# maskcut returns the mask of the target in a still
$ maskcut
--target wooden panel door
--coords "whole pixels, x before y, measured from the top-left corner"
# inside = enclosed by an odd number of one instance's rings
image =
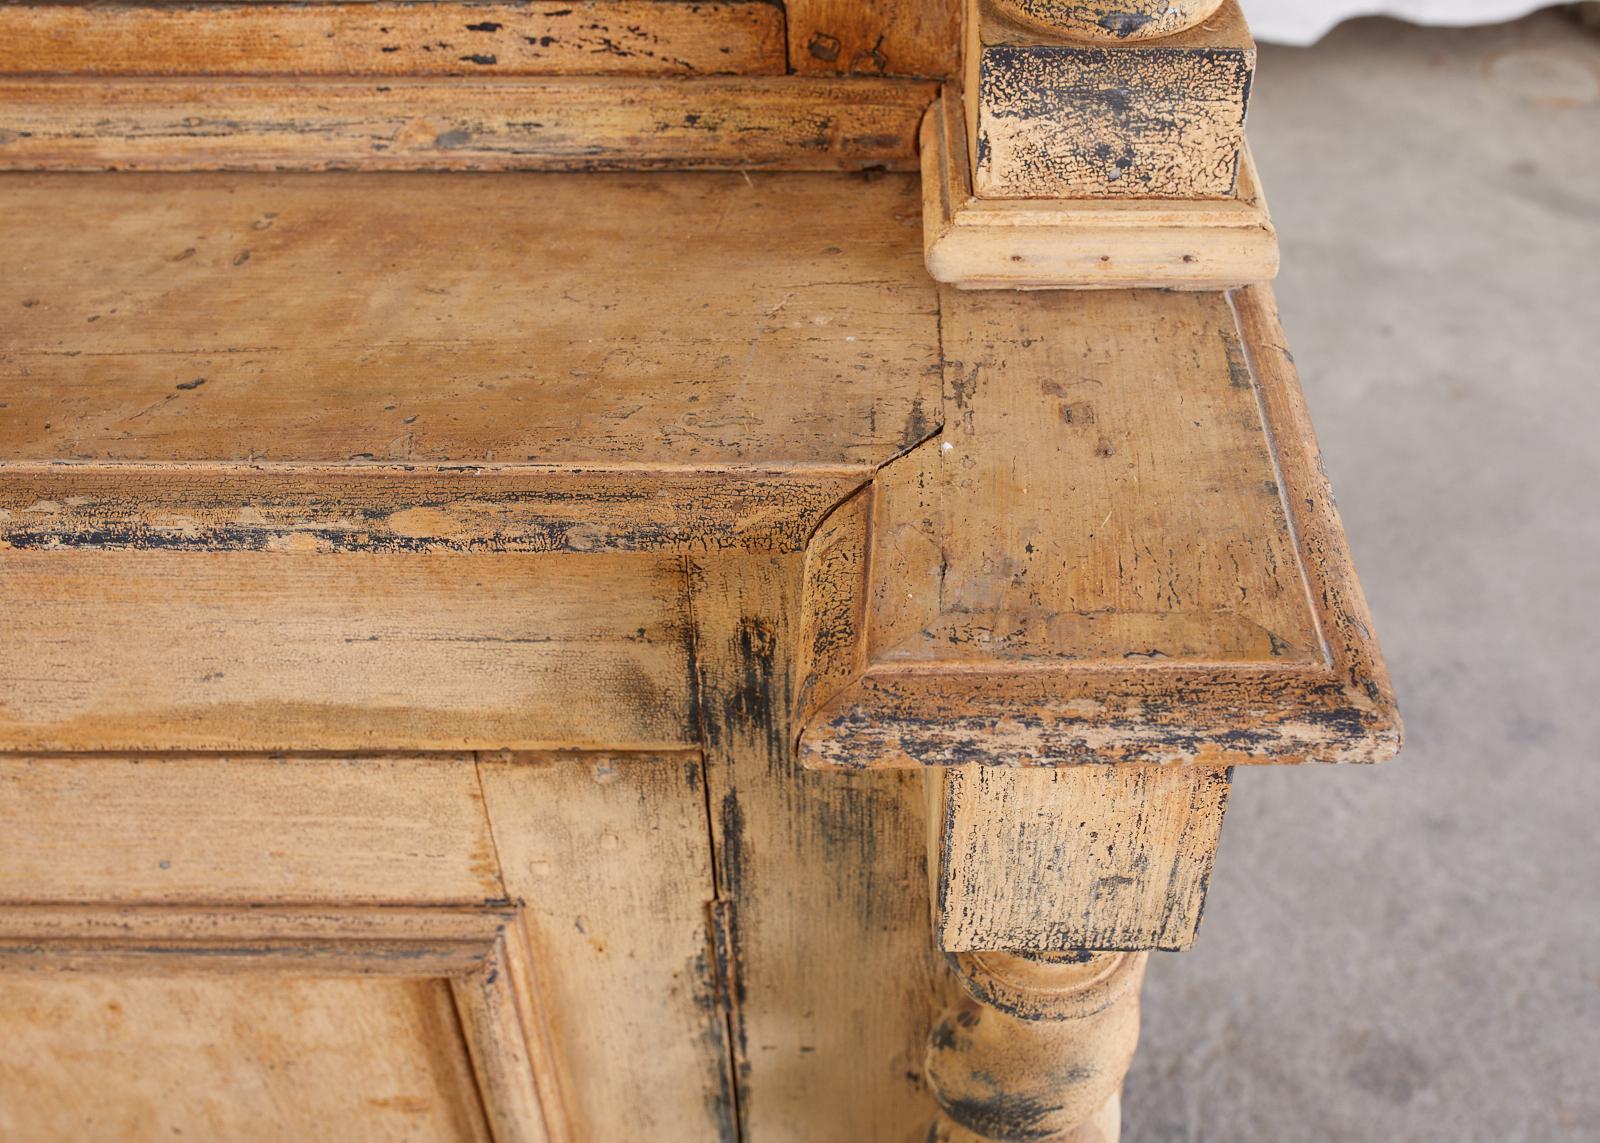
[[[210,1138],[284,1140],[308,1138],[553,1140],[716,1137],[730,1119],[726,1044],[709,929],[709,847],[698,752],[660,755],[286,757],[254,756],[0,756],[0,1013],[0,1136],[8,1140]],[[639,1057],[633,1050],[647,1030],[666,1050]]]

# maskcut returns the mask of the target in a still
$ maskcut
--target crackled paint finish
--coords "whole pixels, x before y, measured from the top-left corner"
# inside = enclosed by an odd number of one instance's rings
[[[998,9],[1047,31],[1079,38],[1101,40],[1133,40],[1158,38],[1186,30],[1204,21],[1221,6],[1222,0],[1114,0],[1110,2],[1084,3],[1079,0],[994,0]]]
[[[967,79],[973,131],[974,190],[979,197],[1092,199],[1099,198],[1203,199],[1228,197],[1234,192],[1255,58],[1254,44],[1233,0],[1207,25],[1157,40],[1077,41],[1048,37],[1008,21],[985,0],[971,0]]]

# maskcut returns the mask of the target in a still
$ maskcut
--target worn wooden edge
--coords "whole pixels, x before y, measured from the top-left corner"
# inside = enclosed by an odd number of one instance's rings
[[[1045,34],[1113,44],[1164,38],[1189,30],[1214,15],[1223,0],[1168,0],[1127,3],[1110,10],[1103,3],[1082,3],[1071,0],[990,0],[995,8],[1020,24]]]
[[[1323,460],[1315,430],[1270,287],[1261,284],[1229,294],[1258,394],[1301,564],[1334,677],[1346,690],[1381,711],[1393,731],[1391,754],[1399,750],[1402,732],[1393,689]]]
[[[860,675],[830,689],[834,697],[797,708],[798,739],[803,765],[829,770],[980,764],[1067,765],[1090,763],[1196,763],[1212,765],[1378,762],[1399,752],[1404,730],[1354,567],[1270,290],[1254,285],[1232,294],[1313,616],[1323,639],[1323,665],[1278,667],[1205,662],[1128,664],[1100,658],[1063,662],[975,658],[896,661],[891,646],[863,655]],[[931,441],[895,463],[914,466],[919,451],[940,447]]]
[[[0,968],[7,970],[138,971],[141,965],[163,971],[323,973],[341,975],[384,975],[420,978],[461,976],[481,971],[518,913],[511,907],[477,908],[414,906],[311,907],[0,904]]]
[[[1069,200],[980,198],[973,191],[965,124],[958,92],[949,86],[925,117],[920,132],[924,212],[924,252],[929,273],[937,280],[965,289],[1118,289],[1123,288],[1224,289],[1272,279],[1279,269],[1276,233],[1247,147],[1242,154],[1235,195],[1223,200],[1102,199]]]
[[[1255,44],[1239,0],[1206,0],[1202,6],[1190,0],[1164,3],[1160,16],[1136,26],[1129,16],[1141,6],[1149,8],[1155,5],[1133,3],[1120,12],[1101,4],[1064,3],[1059,0],[973,0],[982,14],[983,44],[1058,44],[1070,47],[1130,52],[1159,48],[1253,48]],[[1077,13],[1055,25],[1036,17],[1030,18],[1027,9],[1043,9],[1048,6],[1065,18],[1075,8]]]
[[[718,169],[827,170],[876,168],[915,171],[917,123],[938,90],[931,81],[783,77],[482,79],[398,78],[392,80],[200,78],[0,78],[0,170],[94,171],[99,170],[436,170],[440,171]]]
[[[525,968],[528,951],[522,942],[519,922],[513,921],[501,928],[477,972],[451,977],[450,988],[480,1094],[480,1098],[495,1139],[547,1141],[570,1139],[564,1106],[560,1103],[551,1062],[542,1053],[542,1029],[528,1020],[531,1013],[522,994],[525,979],[513,973],[513,964],[522,961]]]
[[[645,464],[603,468],[568,466],[82,462],[67,463],[0,462],[0,549],[250,550],[371,551],[802,551],[825,514],[873,478],[871,465],[667,468]]]
[[[692,4],[662,4],[647,0],[441,0],[432,4],[365,0],[357,3],[33,3],[0,5],[0,74],[136,76],[214,75],[383,76],[786,74],[787,62],[783,9],[765,0],[705,0]]]
[[[1344,687],[1327,671],[1243,671],[1226,664],[1118,669],[1089,665],[1020,671],[1008,664],[947,669],[936,663],[915,670],[875,664],[852,688],[815,713],[800,738],[806,765],[821,768],[856,769],[978,763],[1006,765],[1068,765],[1088,763],[1196,763],[1210,765],[1378,762],[1392,756],[1400,747],[1400,721],[1391,708],[1371,701],[1363,688]]]

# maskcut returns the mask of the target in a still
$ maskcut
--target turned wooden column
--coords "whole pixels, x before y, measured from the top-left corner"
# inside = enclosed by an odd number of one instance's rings
[[[1138,1042],[1139,993],[1148,954],[1140,952],[996,952],[953,953],[951,960],[968,996],[944,1014],[930,1036],[925,1076],[941,1112],[928,1138],[939,1143],[971,1143],[985,1139],[1010,1143],[1115,1143],[1120,1134],[1120,1091]]]
[[[1175,34],[1198,25],[1221,6],[1223,0],[1119,0],[1115,3],[1083,3],[1076,0],[994,0],[996,7],[1016,19],[1050,32],[1087,39],[1127,40],[1153,38]]]

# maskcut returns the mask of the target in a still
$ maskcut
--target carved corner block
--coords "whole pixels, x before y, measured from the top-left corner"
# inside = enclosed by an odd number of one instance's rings
[[[1094,5],[1013,0],[969,0],[965,69],[975,194],[987,198],[1226,198],[1234,193],[1256,50],[1236,0],[1226,0],[1206,19],[1157,39],[1146,33],[1169,25],[1153,19],[1140,24],[1135,35],[1129,22],[1102,24],[1109,11]],[[1018,9],[1054,12],[1053,30],[1017,18]]]
[[[1230,196],[1219,199],[1000,199],[979,197],[974,188],[959,93],[948,89],[929,111],[921,129],[925,261],[932,278],[965,289],[1090,289],[1135,288],[1222,289],[1273,279],[1279,264],[1277,237],[1247,149],[1242,153],[1238,180]]]

